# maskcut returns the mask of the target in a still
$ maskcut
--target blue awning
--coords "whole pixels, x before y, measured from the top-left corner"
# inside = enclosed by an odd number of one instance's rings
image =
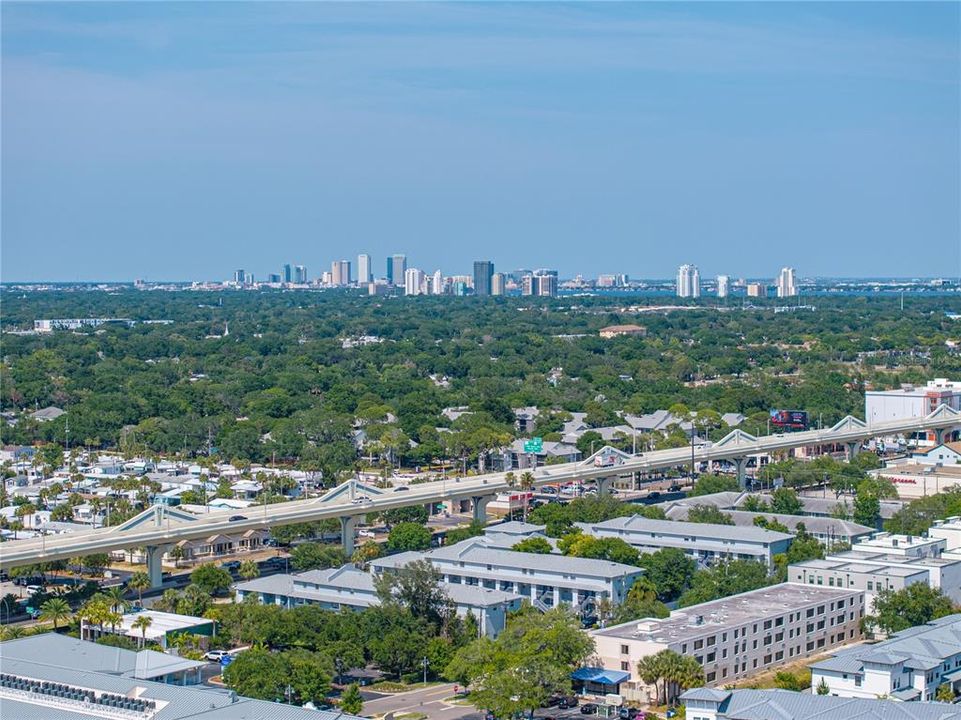
[[[621,671],[609,670],[604,668],[588,667],[583,667],[574,671],[571,675],[572,679],[606,685],[616,685],[627,680],[630,676],[630,673]]]

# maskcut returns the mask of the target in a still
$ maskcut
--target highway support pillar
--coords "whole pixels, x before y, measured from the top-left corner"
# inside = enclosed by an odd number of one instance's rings
[[[936,428],[933,430],[935,437],[936,445],[940,445],[944,443],[944,438],[948,431],[948,428]]]
[[[734,458],[736,470],[737,479],[739,486],[742,490],[746,489],[748,457]]]
[[[475,496],[471,498],[473,511],[473,518],[474,522],[482,523],[486,523],[487,517],[486,509],[489,502],[494,499],[494,495],[484,495],[482,496]]]
[[[147,574],[150,580],[150,588],[153,589],[162,586],[162,557],[170,547],[169,545],[154,545],[145,547]]]
[[[596,478],[596,485],[598,496],[607,495],[610,491],[610,486],[612,481],[612,477],[606,477],[602,478]]]
[[[355,548],[355,529],[358,517],[356,516],[340,516],[341,532],[341,541],[343,550],[346,556],[351,557]]]
[[[846,459],[851,462],[857,455],[861,448],[861,441],[853,441],[845,443],[846,453]]]

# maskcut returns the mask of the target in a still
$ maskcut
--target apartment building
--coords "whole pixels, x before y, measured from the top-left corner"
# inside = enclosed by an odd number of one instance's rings
[[[778,690],[764,690],[746,689],[720,690],[708,688],[697,688],[684,692],[680,698],[685,707],[687,720],[817,720],[832,718],[851,718],[879,720],[961,720],[961,708],[944,704],[904,704],[888,699],[845,698]]]
[[[788,578],[791,582],[858,589],[865,592],[865,605],[870,613],[876,593],[886,589],[897,591],[917,582],[926,582],[930,587],[938,589],[956,603],[961,603],[961,559],[944,555],[940,557],[907,557],[876,552],[875,553],[851,551],[827,555],[823,560],[813,560],[790,565]]]
[[[864,599],[861,591],[784,583],[671,612],[669,618],[640,620],[590,632],[604,668],[630,673],[630,678],[621,684],[619,692],[628,699],[648,701],[654,698],[654,688],[647,686],[637,673],[638,660],[666,649],[695,658],[704,668],[706,686],[721,686],[861,638],[860,621],[864,613]]]
[[[961,550],[961,517],[953,516],[943,520],[936,520],[932,526],[928,529],[928,537],[932,539],[944,540],[945,544],[945,550],[950,552]]]
[[[875,529],[847,520],[827,517],[813,517],[765,512],[755,512],[740,510],[723,510],[737,527],[756,527],[755,522],[760,516],[769,521],[775,521],[786,527],[792,532],[796,532],[799,525],[803,525],[806,532],[815,538],[823,545],[829,548],[841,545],[850,545],[864,538],[869,538]],[[676,504],[665,513],[669,520],[686,520],[690,509],[699,503],[693,502],[699,498],[692,498],[689,502]]]
[[[770,566],[775,555],[786,552],[792,540],[792,535],[756,527],[743,527],[651,519],[636,515],[592,524],[585,523],[577,524],[584,532],[597,537],[617,537],[644,552],[653,552],[666,547],[679,548],[703,563],[708,564],[727,559],[740,559],[761,561]]]
[[[907,558],[938,557],[946,550],[947,541],[943,538],[893,534],[886,532],[880,532],[869,538],[863,538],[852,545],[852,550],[861,553],[880,553]]]
[[[254,595],[262,604],[275,604],[287,608],[307,604],[315,604],[330,610],[352,609],[359,610],[380,604],[372,575],[349,564],[342,567],[323,570],[314,570],[296,574],[271,575],[235,584],[234,588],[237,600],[242,601],[249,595]],[[459,616],[473,614],[482,633],[494,638],[504,628],[508,612],[520,609],[523,598],[515,594],[494,589],[449,585],[444,588]]]
[[[514,593],[530,600],[534,606],[543,609],[568,604],[586,614],[591,614],[598,600],[608,600],[616,604],[623,601],[634,582],[643,575],[643,569],[609,561],[548,554],[534,554],[493,547],[483,538],[472,538],[462,542],[425,552],[408,552],[377,559],[370,563],[371,573],[378,574],[394,570],[421,559],[428,559],[441,575],[444,583],[474,588],[484,588]]]
[[[812,688],[823,682],[828,686],[831,695],[842,697],[872,698],[884,696],[903,701],[933,701],[939,685],[947,683],[957,692],[961,687],[961,615],[955,614],[896,633],[888,639],[879,643],[851,648],[834,654],[831,658],[812,664]]]

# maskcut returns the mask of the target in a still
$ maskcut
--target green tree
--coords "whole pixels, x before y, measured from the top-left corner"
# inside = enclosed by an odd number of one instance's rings
[[[294,569],[301,572],[314,569],[323,569],[339,567],[348,561],[340,545],[306,542],[298,545],[290,552],[290,563]]]
[[[153,623],[153,619],[150,615],[140,614],[134,620],[131,627],[140,630],[142,637],[141,647],[145,647],[146,643],[146,632]]]
[[[798,497],[796,492],[791,488],[782,487],[774,490],[771,495],[771,511],[775,513],[791,515],[802,515],[804,510],[802,501]]]
[[[378,597],[383,605],[395,603],[407,609],[414,617],[426,620],[439,626],[443,619],[453,613],[453,607],[449,598],[440,583],[441,575],[428,560],[418,560],[389,572],[380,574],[375,580],[375,587]]]
[[[740,492],[741,488],[736,477],[727,475],[705,474],[699,477],[695,483],[690,495],[695,496],[707,495],[722,492]]]
[[[937,689],[935,697],[936,701],[944,703],[952,703],[956,696],[956,695],[950,683],[942,683]]]
[[[283,695],[289,680],[288,669],[279,654],[273,653],[262,647],[256,646],[236,655],[232,662],[224,668],[223,679],[226,685],[241,695],[264,700],[276,700]]]
[[[67,620],[71,617],[70,605],[62,598],[55,597],[47,600],[40,606],[40,619],[46,622],[52,622],[54,632],[57,632],[60,623]]]
[[[516,551],[537,554],[550,554],[553,549],[550,543],[542,537],[536,536],[531,536],[513,545],[511,549]]]
[[[388,537],[387,546],[390,551],[418,551],[427,550],[431,544],[432,535],[430,530],[422,525],[414,523],[399,523],[391,529]]]
[[[690,587],[697,569],[697,564],[695,560],[689,557],[680,548],[664,548],[655,552],[641,555],[639,560],[640,564],[645,570],[645,576],[657,590],[657,598],[666,602],[675,600]]]
[[[149,589],[151,585],[149,576],[144,572],[135,572],[130,577],[127,583],[127,587],[132,590],[135,590],[138,594],[138,605],[142,607],[142,595],[143,591]]]
[[[639,552],[633,547],[620,538],[598,538],[579,532],[568,535],[558,541],[558,547],[565,555],[610,561],[628,565],[639,565]]]
[[[679,606],[685,607],[745,592],[763,587],[771,581],[767,568],[763,563],[751,560],[729,560],[710,568],[696,572],[690,587],[679,599]]]
[[[373,540],[369,540],[357,548],[351,557],[351,562],[361,566],[366,566],[370,561],[383,556],[384,552],[381,544]]]
[[[734,521],[729,514],[723,512],[714,505],[694,505],[688,508],[687,522],[714,524],[723,525],[734,525]]]
[[[822,677],[818,684],[816,688],[816,695],[828,695],[830,692],[830,688],[826,682],[825,678]]]
[[[212,563],[208,563],[197,566],[191,573],[190,577],[191,583],[197,586],[209,595],[215,595],[224,593],[228,591],[233,581],[231,574],[225,569]]]
[[[455,544],[469,538],[477,536],[483,535],[485,528],[485,524],[477,521],[472,521],[468,526],[451,529],[446,533],[445,544],[450,545]]]
[[[357,716],[362,711],[363,705],[363,701],[357,684],[352,682],[344,691],[341,697],[340,708],[344,713]]]
[[[247,559],[242,561],[238,571],[239,576],[245,580],[251,580],[260,576],[260,569],[255,560]]]
[[[932,620],[952,614],[955,610],[950,600],[937,588],[932,588],[926,583],[914,583],[903,589],[896,591],[888,589],[882,590],[875,596],[873,613],[864,618],[865,628],[876,628],[889,634],[912,627],[926,624]]]

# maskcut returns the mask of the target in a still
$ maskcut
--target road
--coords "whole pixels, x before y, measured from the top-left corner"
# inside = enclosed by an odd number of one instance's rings
[[[364,704],[362,712],[364,716],[383,715],[387,713],[422,713],[428,716],[429,720],[483,720],[485,713],[469,705],[452,704],[446,701],[454,695],[455,684],[444,684],[407,692],[394,694],[383,694],[362,690]],[[573,720],[582,716],[577,708],[563,709],[554,707],[540,710],[535,715],[535,720],[549,717],[558,720]]]
[[[216,533],[240,533],[255,529],[338,517],[352,533],[354,523],[369,513],[448,500],[485,500],[512,489],[503,472],[484,475],[447,479],[414,485],[403,491],[390,492],[358,485],[352,481],[333,489],[321,498],[247,508],[242,516],[231,510],[196,516],[159,506],[155,506],[119,526],[5,543],[0,554],[1,569],[89,554],[142,546],[150,548],[158,560],[165,548],[181,540],[203,538]],[[588,461],[547,466],[534,470],[533,487],[593,479],[599,481],[636,472],[644,473],[694,462],[725,460],[745,463],[748,456],[802,446],[845,443],[856,449],[862,441],[872,437],[925,429],[941,430],[961,425],[961,413],[943,405],[926,417],[867,426],[862,421],[849,417],[829,429],[771,435],[756,438],[736,430],[710,446],[661,450],[634,456],[621,454],[598,463]],[[159,561],[150,566],[153,580],[159,580]]]

